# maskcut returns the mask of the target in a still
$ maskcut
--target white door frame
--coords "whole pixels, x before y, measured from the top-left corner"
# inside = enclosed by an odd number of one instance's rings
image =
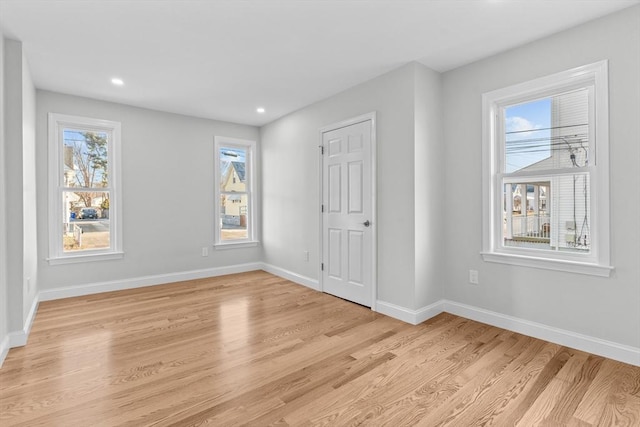
[[[320,265],[318,266],[319,290],[324,293],[323,273],[321,265],[326,261],[323,258],[323,215],[322,211],[323,197],[323,164],[324,158],[322,154],[323,134],[338,129],[359,123],[369,121],[371,125],[371,176],[369,177],[371,181],[371,201],[372,205],[371,222],[371,259],[372,263],[371,280],[372,289],[371,310],[376,312],[377,290],[377,186],[377,181],[376,130],[377,123],[376,118],[376,111],[372,112],[325,126],[319,129],[319,190],[318,211],[321,213],[319,217],[319,243]]]

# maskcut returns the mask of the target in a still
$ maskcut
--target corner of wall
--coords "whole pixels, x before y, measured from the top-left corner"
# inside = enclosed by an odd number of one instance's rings
[[[6,273],[7,259],[6,211],[5,170],[5,127],[4,123],[5,111],[4,72],[5,61],[4,40],[4,36],[0,30],[0,138],[0,368],[9,350],[8,323],[8,294]]]
[[[36,91],[32,79],[26,57],[22,53],[22,129],[23,169],[22,184],[23,190],[23,207],[22,211],[23,219],[23,275],[22,279],[23,293],[23,318],[28,319],[31,308],[36,299],[38,278],[37,210],[36,165]]]
[[[442,117],[441,74],[419,63],[414,62],[414,158],[415,240],[415,298],[414,307],[422,307],[429,306],[441,300],[444,292],[441,266],[443,261],[442,249],[444,213],[443,203],[439,202],[444,196],[444,155]]]
[[[0,339],[3,344],[8,336],[7,346],[12,347],[23,341],[21,335],[26,338],[37,304],[35,281],[37,280],[37,248],[36,242],[35,184],[35,123],[36,109],[35,90],[24,55],[21,42],[3,38],[2,57],[2,122],[4,131],[2,137],[2,183],[0,204],[3,221],[11,220],[11,226],[7,223],[1,223],[0,228],[3,243],[0,247],[0,263],[2,274],[0,278],[0,293],[3,304],[0,322],[5,325],[0,327]],[[34,286],[28,286],[30,276],[33,276]],[[32,214],[25,222],[25,215],[27,211]],[[5,179],[12,176],[11,186]]]

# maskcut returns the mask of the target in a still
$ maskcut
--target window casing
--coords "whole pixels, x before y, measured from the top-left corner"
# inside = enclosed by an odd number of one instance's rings
[[[609,256],[608,86],[607,62],[603,61],[483,94],[483,259],[487,261],[604,276],[610,275]]]
[[[120,197],[121,192],[120,171],[120,123],[111,121],[59,114],[49,113],[49,264],[58,264],[122,258],[121,208]]]
[[[255,182],[256,172],[256,142],[247,140],[217,136],[215,136],[215,172],[214,176],[215,194],[215,213],[214,246],[219,249],[232,248],[257,245],[257,219]]]

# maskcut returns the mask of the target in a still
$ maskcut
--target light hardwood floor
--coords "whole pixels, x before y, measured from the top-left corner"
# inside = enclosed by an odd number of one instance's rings
[[[640,368],[549,343],[445,313],[415,327],[331,296],[316,292],[264,272],[241,274],[41,303],[26,347],[11,349],[0,372],[0,426],[48,426],[243,425],[264,426],[271,425],[470,426],[475,425],[640,426]]]

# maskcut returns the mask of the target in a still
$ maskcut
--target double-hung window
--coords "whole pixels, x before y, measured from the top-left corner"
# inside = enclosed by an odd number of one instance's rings
[[[118,258],[122,258],[122,249],[119,156],[120,150],[120,123],[111,121],[59,114],[49,113],[49,262],[53,264]]]
[[[483,197],[483,257],[487,261],[608,276],[611,268],[609,264],[608,121],[608,95],[607,62],[603,61],[484,94],[483,99]]]
[[[217,214],[215,220],[215,246],[219,248],[244,246],[251,246],[257,244],[256,216],[255,201],[256,196],[255,185],[256,142],[252,141],[216,136],[215,141],[215,204],[215,210]]]

